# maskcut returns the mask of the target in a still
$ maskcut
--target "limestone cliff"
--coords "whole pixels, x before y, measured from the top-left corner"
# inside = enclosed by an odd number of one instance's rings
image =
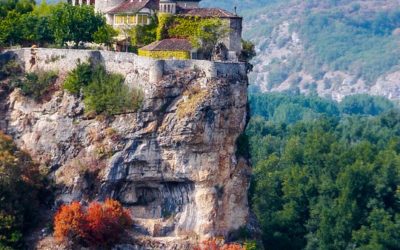
[[[29,152],[35,160],[48,167],[49,174],[57,185],[56,204],[77,200],[84,202],[111,197],[119,200],[131,211],[136,225],[132,230],[132,239],[126,243],[161,249],[185,249],[198,240],[210,237],[226,236],[247,224],[249,213],[247,203],[247,190],[251,171],[246,161],[236,154],[236,140],[246,126],[247,80],[245,65],[238,63],[222,63],[202,61],[159,61],[138,57],[132,54],[92,51],[39,49],[35,51],[24,49],[3,54],[0,59],[17,58],[28,72],[37,69],[57,70],[60,77],[55,91],[49,99],[39,104],[24,96],[16,89],[4,95],[0,103],[1,129],[13,136],[19,146]],[[103,63],[108,71],[124,74],[127,86],[141,88],[145,96],[143,105],[138,112],[117,115],[111,118],[101,117],[92,118],[85,115],[82,101],[61,90],[63,76],[75,66],[77,60],[86,61],[90,58],[97,63]]]

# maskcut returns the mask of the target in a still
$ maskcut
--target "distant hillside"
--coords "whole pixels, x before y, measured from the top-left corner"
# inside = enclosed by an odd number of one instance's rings
[[[400,2],[391,0],[329,0],[324,1],[310,0],[291,0],[277,1],[273,0],[253,1],[216,1],[204,0],[203,6],[218,6],[231,10],[237,5],[238,12],[245,17],[244,30],[244,36],[257,44],[258,55],[254,61],[255,67],[251,79],[254,89],[264,91],[290,91],[306,93],[315,92],[322,96],[328,97],[339,100],[345,96],[357,93],[366,93],[386,96],[391,99],[400,99]]]

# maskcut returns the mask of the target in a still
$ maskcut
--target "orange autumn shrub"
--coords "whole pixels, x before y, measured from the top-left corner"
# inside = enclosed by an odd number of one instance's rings
[[[85,221],[86,221],[84,212],[82,207],[79,202],[73,202],[70,204],[61,206],[61,207],[56,214],[54,220],[54,236],[59,243],[68,239],[80,239],[85,237],[85,233],[84,229]]]
[[[54,227],[54,236],[59,243],[68,239],[83,244],[90,246],[106,246],[117,242],[120,238],[125,230],[131,226],[133,222],[129,212],[123,208],[119,202],[108,198],[104,203],[93,202],[89,204],[88,208],[84,210],[79,202],[74,202],[69,205],[62,206],[55,216]]]
[[[244,250],[244,248],[239,244],[232,243],[228,244],[223,244],[219,243],[214,239],[210,239],[212,240],[207,240],[202,242],[200,245],[201,246],[196,247],[195,250]]]
[[[244,250],[246,249],[239,244],[232,243],[230,244],[225,244],[219,249],[222,250]]]
[[[117,242],[120,238],[125,229],[129,228],[133,222],[131,217],[128,212],[122,206],[119,202],[111,199],[107,199],[104,204],[96,203],[92,203],[87,210],[87,214],[86,218],[87,222],[86,227],[87,237],[87,241],[89,241],[90,245],[106,245],[111,244]]]

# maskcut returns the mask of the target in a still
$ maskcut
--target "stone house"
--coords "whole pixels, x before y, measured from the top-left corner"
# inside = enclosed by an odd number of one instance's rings
[[[138,25],[147,25],[151,24],[153,16],[158,13],[164,13],[189,17],[194,16],[204,18],[219,18],[225,22],[229,28],[228,35],[220,41],[225,45],[227,52],[227,60],[237,60],[242,50],[242,17],[225,10],[217,8],[203,8],[199,7],[200,0],[75,0],[72,4],[94,4],[95,10],[104,14],[108,23],[118,30],[122,30]],[[119,40],[126,40],[126,35],[120,35]],[[170,44],[169,40],[164,44]]]

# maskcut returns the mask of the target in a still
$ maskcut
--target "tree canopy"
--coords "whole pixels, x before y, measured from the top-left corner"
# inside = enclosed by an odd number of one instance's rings
[[[71,41],[77,46],[81,42],[97,42],[109,45],[116,33],[116,31],[106,24],[104,17],[99,13],[96,14],[92,6],[75,6],[65,3],[61,3],[49,5],[44,1],[37,6],[34,1],[22,0],[0,1],[0,46],[11,46],[19,44],[25,46],[35,44],[39,45],[54,44],[61,47],[66,45],[66,42]]]
[[[314,97],[295,96],[291,97],[280,94],[251,96],[250,103],[253,112],[259,115],[252,118],[246,132],[250,147],[250,152],[254,166],[254,180],[252,188],[252,205],[262,227],[264,245],[270,249],[398,249],[400,234],[400,111],[389,101],[379,97],[357,96],[347,98],[340,104]],[[368,105],[363,104],[368,100]]]

